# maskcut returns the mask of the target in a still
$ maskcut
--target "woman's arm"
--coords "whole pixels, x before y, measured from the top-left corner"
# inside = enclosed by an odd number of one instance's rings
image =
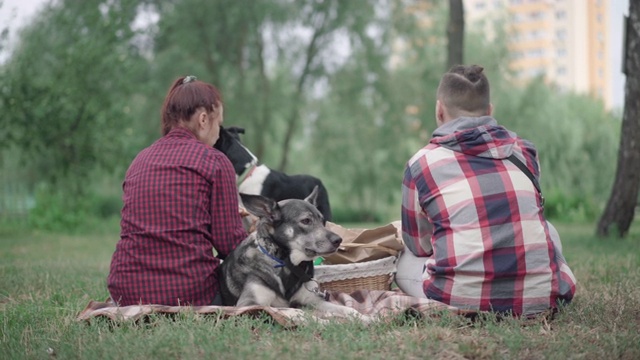
[[[212,187],[211,202],[212,230],[211,228],[212,243],[218,254],[217,257],[223,259],[243,240],[248,236],[242,224],[239,211],[238,192],[235,180],[235,174],[232,165],[226,157],[219,157],[215,168]]]

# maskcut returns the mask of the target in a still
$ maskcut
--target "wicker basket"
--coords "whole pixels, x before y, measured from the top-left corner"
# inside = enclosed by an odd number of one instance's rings
[[[369,290],[390,290],[396,270],[396,256],[390,256],[381,259],[358,263],[329,265],[321,265],[315,266],[314,275],[315,280],[319,283],[321,289],[326,290],[350,293],[356,290],[364,289]]]

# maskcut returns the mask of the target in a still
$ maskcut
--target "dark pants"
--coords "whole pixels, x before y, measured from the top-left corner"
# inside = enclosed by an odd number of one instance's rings
[[[218,292],[215,296],[213,300],[212,305],[218,306],[222,306],[223,305],[222,302],[221,294]]]

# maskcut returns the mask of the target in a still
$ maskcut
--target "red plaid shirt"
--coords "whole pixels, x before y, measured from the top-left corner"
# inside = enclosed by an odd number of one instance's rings
[[[513,153],[538,177],[539,169],[536,150],[532,144],[500,126],[490,117],[476,118],[461,118],[445,124],[436,130],[430,143],[414,155],[408,162],[403,181],[402,227],[405,244],[415,255],[425,257],[423,289],[427,297],[464,309],[487,311],[511,312],[517,315],[538,313],[556,306],[559,299],[569,303],[575,293],[575,279],[562,254],[559,235],[545,219],[539,196],[530,179],[506,158]]]
[[[220,257],[224,257],[246,236],[239,213],[238,196],[233,167],[229,161],[221,152],[198,141],[192,133],[182,128],[176,128],[141,152],[130,165],[123,183],[123,203],[121,226],[121,238],[113,255],[108,282],[108,288],[112,298],[122,306],[140,304],[183,305],[211,305],[218,290],[217,269],[221,261],[212,253],[214,247]]]

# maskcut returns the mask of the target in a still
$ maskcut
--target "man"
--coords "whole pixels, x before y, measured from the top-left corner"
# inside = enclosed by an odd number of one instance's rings
[[[403,180],[402,231],[407,250],[401,256],[398,266],[397,283],[401,289],[411,295],[425,297],[464,309],[530,316],[571,301],[575,292],[575,279],[562,254],[558,232],[544,217],[542,196],[537,189],[539,170],[537,152],[534,145],[501,126],[492,117],[489,84],[482,67],[457,65],[443,75],[437,91],[436,120],[438,126],[429,144],[420,150],[408,161]]]

